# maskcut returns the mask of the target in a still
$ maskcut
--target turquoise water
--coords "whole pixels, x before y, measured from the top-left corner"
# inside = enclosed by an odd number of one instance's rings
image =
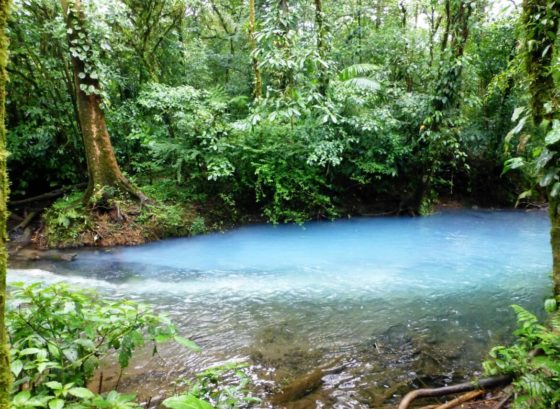
[[[401,382],[419,385],[424,383],[437,384],[457,380],[477,370],[489,344],[507,341],[515,319],[508,306],[514,302],[536,311],[551,290],[549,273],[551,262],[546,213],[538,211],[460,211],[444,212],[421,218],[357,218],[332,222],[315,222],[304,225],[256,225],[199,237],[166,240],[134,248],[116,248],[109,251],[82,250],[74,262],[38,263],[9,271],[9,280],[67,281],[80,286],[96,288],[111,297],[126,297],[152,303],[175,318],[184,333],[197,341],[205,351],[196,355],[171,347],[164,354],[167,379],[231,359],[249,361],[254,378],[264,383],[294,378],[318,367],[328,366],[335,362],[344,368],[325,375],[323,388],[310,397],[317,407],[371,407],[374,397]]]

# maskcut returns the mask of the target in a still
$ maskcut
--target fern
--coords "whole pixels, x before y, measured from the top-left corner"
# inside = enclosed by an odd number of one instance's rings
[[[518,341],[510,347],[499,346],[492,349],[490,353],[490,359],[483,363],[483,367],[486,373],[491,375],[502,374],[513,374],[517,379],[513,384],[516,395],[512,408],[517,409],[547,409],[555,407],[560,400],[560,314],[558,310],[550,311],[549,320],[549,326],[541,325],[537,316],[517,305],[512,306],[517,316],[518,328],[515,332]]]
[[[378,66],[371,64],[364,63],[362,64],[355,64],[344,69],[339,73],[339,81],[346,81],[358,77],[364,76],[368,76],[374,73],[378,70]]]
[[[371,64],[356,64],[343,69],[339,74],[339,80],[345,84],[353,87],[359,89],[372,92],[378,91],[381,87],[380,83],[371,76],[377,72],[378,66]]]
[[[537,317],[520,306],[516,305],[512,305],[512,309],[513,308],[517,315],[517,319],[518,323],[525,325],[531,325],[538,324],[539,321]]]

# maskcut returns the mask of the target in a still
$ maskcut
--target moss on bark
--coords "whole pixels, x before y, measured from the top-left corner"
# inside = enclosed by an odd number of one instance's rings
[[[6,328],[5,313],[7,292],[6,287],[7,257],[7,251],[6,247],[7,239],[7,232],[6,228],[7,218],[7,203],[8,189],[7,166],[6,133],[5,124],[5,91],[8,78],[6,68],[8,60],[8,40],[5,32],[10,6],[10,0],[0,0],[0,409],[6,409],[10,406],[9,397],[11,386],[11,375],[9,361],[8,341]]]
[[[122,173],[118,165],[112,146],[106,123],[104,112],[101,107],[102,99],[100,93],[101,87],[97,75],[92,75],[87,65],[95,66],[95,61],[87,60],[93,57],[85,51],[85,56],[77,57],[78,53],[73,53],[72,57],[78,114],[86,156],[88,172],[88,186],[84,199],[88,205],[92,198],[106,202],[112,197],[122,194],[127,194],[143,202],[148,199],[140,190],[133,186]],[[82,9],[80,0],[60,0],[68,29],[68,41],[71,49],[87,44],[90,50],[93,46],[89,37],[85,14]]]
[[[525,68],[529,77],[530,102],[532,117],[534,124],[539,127],[539,132],[545,135],[551,129],[551,121],[558,118],[558,101],[556,101],[556,86],[553,74],[553,69],[558,29],[560,24],[560,1],[556,0],[539,1],[535,0],[523,0],[523,12],[521,20],[524,30],[524,50]],[[551,224],[551,244],[553,256],[553,271],[554,289],[556,296],[560,295],[560,213],[559,209],[560,201],[558,197],[554,197],[549,188],[548,195],[550,209],[549,212]],[[557,161],[552,161],[547,167],[557,167]],[[545,108],[548,103],[551,108]],[[558,158],[558,152],[554,152]],[[554,150],[553,146],[548,149]]]

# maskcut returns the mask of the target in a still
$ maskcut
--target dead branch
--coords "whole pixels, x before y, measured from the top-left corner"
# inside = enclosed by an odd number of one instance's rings
[[[43,200],[51,199],[59,197],[72,190],[78,188],[86,186],[85,182],[76,185],[60,188],[50,192],[28,198],[9,202],[10,207],[31,203]]]
[[[485,389],[508,384],[512,381],[512,375],[501,375],[493,377],[481,379],[474,382],[467,382],[455,385],[445,387],[428,389],[418,389],[407,394],[399,404],[398,409],[408,409],[412,402],[418,398],[431,397],[439,397],[451,394],[461,393],[476,390]]]
[[[498,402],[494,408],[495,409],[502,409],[511,398],[512,398],[513,394],[514,393],[510,392],[499,402]]]
[[[31,222],[34,219],[38,212],[34,211],[28,213],[24,219],[16,226],[11,230],[12,232],[20,230],[24,230]]]
[[[482,390],[475,390],[477,391],[472,391],[458,397],[446,403],[436,407],[436,409],[451,409],[456,407],[463,403],[474,399],[486,393]]]

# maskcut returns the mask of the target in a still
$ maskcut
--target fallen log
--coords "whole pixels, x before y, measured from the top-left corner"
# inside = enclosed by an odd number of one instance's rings
[[[493,377],[480,379],[476,381],[463,383],[446,387],[426,389],[418,389],[407,394],[399,404],[398,409],[408,409],[412,402],[418,398],[431,397],[439,397],[454,394],[467,392],[471,391],[491,388],[508,384],[512,381],[512,375],[501,375]]]
[[[11,228],[11,232],[14,232],[20,230],[24,230],[31,222],[34,219],[38,212],[34,211],[28,213],[26,217],[16,226],[12,229]]]
[[[32,203],[38,201],[56,198],[61,196],[70,191],[76,188],[85,187],[87,183],[81,183],[76,185],[64,187],[39,195],[19,200],[12,201],[8,202],[10,207],[24,205],[22,204],[27,204]]]

